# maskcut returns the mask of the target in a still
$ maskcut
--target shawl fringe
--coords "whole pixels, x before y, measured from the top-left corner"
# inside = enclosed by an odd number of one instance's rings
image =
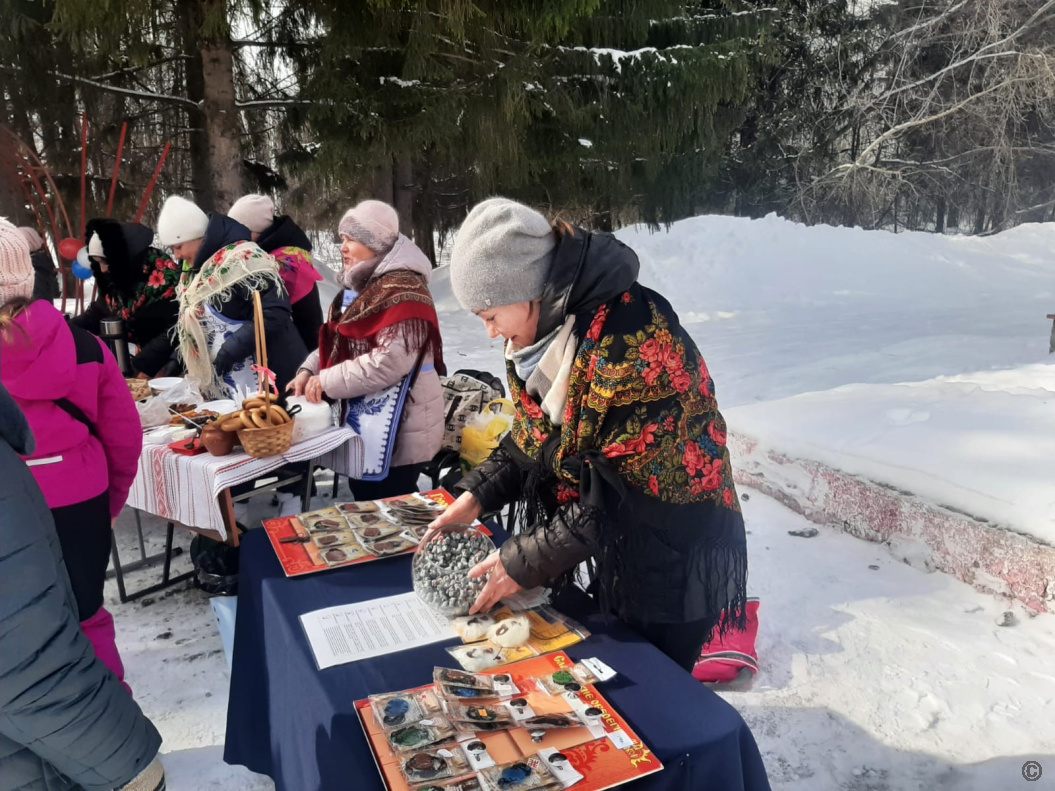
[[[555,594],[573,584],[596,597],[602,615],[626,615],[625,604],[650,600],[639,565],[643,558],[656,556],[656,541],[668,552],[685,558],[686,590],[703,591],[702,611],[695,609],[691,620],[704,620],[715,625],[719,634],[747,628],[747,552],[739,514],[710,504],[668,505],[635,490],[621,479],[611,462],[598,451],[588,451],[579,456],[572,472],[581,480],[577,501],[560,506],[553,494],[558,479],[547,461],[555,451],[555,442],[545,443],[541,459],[532,459],[508,439],[502,445],[521,472],[522,493],[514,529],[517,535],[537,534],[547,543],[554,532],[544,527],[557,522],[564,533],[594,550],[585,563],[587,574],[584,580],[579,566],[553,581]],[[710,520],[710,529],[689,531],[680,528],[686,521]],[[648,621],[647,613],[635,613],[636,618]]]

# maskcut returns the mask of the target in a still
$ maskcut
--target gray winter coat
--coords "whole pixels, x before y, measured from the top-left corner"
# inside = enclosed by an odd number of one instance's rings
[[[67,789],[108,790],[127,784],[155,758],[162,738],[118,680],[98,659],[79,626],[76,606],[49,509],[27,466],[18,455],[32,453],[33,439],[24,416],[0,384],[0,791],[63,791]]]

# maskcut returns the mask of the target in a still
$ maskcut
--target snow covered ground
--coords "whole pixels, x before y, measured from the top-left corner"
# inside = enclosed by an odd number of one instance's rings
[[[987,521],[991,527],[1006,527],[1055,546],[1055,365],[1051,363],[898,384],[846,385],[835,389],[733,408],[725,415],[737,432],[759,441],[758,457],[768,448],[797,459],[813,459],[829,467],[910,492],[929,501]]]
[[[839,427],[843,453],[867,465],[897,468],[900,449],[915,461],[933,448],[901,433],[924,425],[959,454],[979,454],[987,466],[974,477],[950,475],[941,494],[975,499],[982,510],[1000,487],[989,487],[985,471],[1014,486],[1030,465],[1052,460],[1051,391],[1045,314],[1055,310],[1055,226],[1025,226],[986,240],[800,226],[772,217],[757,221],[703,216],[676,224],[669,234],[631,228],[619,233],[643,258],[642,280],[670,297],[706,357],[734,429],[741,420],[775,435],[801,419]],[[904,564],[885,549],[823,527],[814,539],[790,537],[806,520],[757,492],[743,490],[750,537],[751,595],[761,596],[760,673],[749,690],[721,692],[747,718],[762,750],[775,788],[792,790],[987,789],[1019,787],[1023,761],[1037,760],[1055,776],[1055,615],[1031,616],[1016,606],[1014,626],[996,626],[1007,606],[941,573],[929,574]],[[112,583],[108,590],[130,681],[144,709],[163,732],[171,789],[266,789],[271,782],[221,763],[228,673],[206,596],[185,588],[146,602],[117,605]],[[434,282],[450,367],[503,371],[499,344],[488,340],[479,321],[456,310],[442,269]],[[1053,508],[1052,480],[1014,490],[1026,516]],[[962,414],[948,414],[949,392],[977,393]],[[131,556],[132,521],[125,514],[117,527],[122,553]],[[162,546],[162,525],[144,520],[153,552]],[[834,389],[805,401],[811,408],[799,413],[792,396]],[[155,572],[142,570],[130,576],[131,585],[148,585]],[[254,518],[268,515],[264,498],[253,502]],[[906,389],[893,384],[937,380]],[[942,409],[926,406],[940,392]]]

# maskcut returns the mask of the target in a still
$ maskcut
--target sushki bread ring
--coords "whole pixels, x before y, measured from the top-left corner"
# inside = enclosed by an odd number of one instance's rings
[[[284,424],[290,422],[292,419],[288,413],[281,407],[276,405],[271,406],[272,419],[277,418],[276,424]]]
[[[266,413],[262,407],[251,410],[249,414],[251,419],[257,428],[267,428],[271,425],[267,418]]]
[[[265,406],[266,403],[263,398],[259,397],[246,398],[242,403],[243,410],[249,410]]]
[[[244,428],[241,418],[241,413],[236,413],[234,416],[224,421],[220,425],[221,429],[226,432],[233,432]]]
[[[252,419],[248,410],[244,410],[240,415],[240,419],[242,423],[244,428],[255,428],[256,426]]]

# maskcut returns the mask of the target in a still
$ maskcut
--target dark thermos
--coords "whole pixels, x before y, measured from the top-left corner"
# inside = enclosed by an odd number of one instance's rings
[[[120,319],[113,318],[100,320],[100,335],[112,352],[123,374],[127,377],[133,375],[129,354],[128,343],[126,337],[124,321]]]

